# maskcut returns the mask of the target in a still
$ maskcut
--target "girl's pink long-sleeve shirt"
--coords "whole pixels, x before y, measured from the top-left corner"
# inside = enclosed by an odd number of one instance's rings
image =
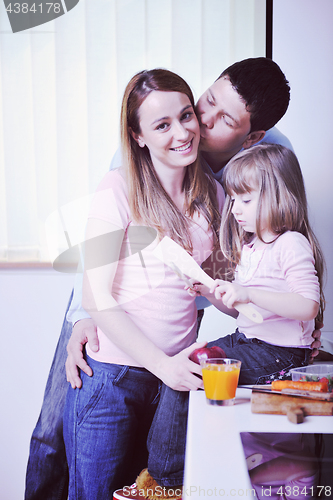
[[[319,303],[320,293],[319,282],[315,271],[313,254],[308,240],[298,232],[288,231],[277,238],[276,242],[257,249],[254,248],[254,241],[244,246],[242,251],[241,262],[236,269],[235,282],[243,286],[257,287],[263,290],[281,293],[296,293]],[[307,347],[311,345],[312,339],[311,335],[314,329],[314,321],[302,321],[281,317],[257,306],[253,305],[263,316],[263,323],[259,324],[254,323],[240,313],[237,319],[238,330],[243,333],[249,338],[256,338],[275,345]]]

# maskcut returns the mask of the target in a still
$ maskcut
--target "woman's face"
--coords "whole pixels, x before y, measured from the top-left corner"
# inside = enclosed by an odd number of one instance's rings
[[[200,133],[199,124],[190,101],[187,95],[182,93],[176,92],[152,91],[143,102],[139,108],[140,134],[133,135],[141,148],[145,146],[149,149],[152,161],[156,170],[167,167],[173,169],[183,168],[194,162],[197,156],[200,137]]]

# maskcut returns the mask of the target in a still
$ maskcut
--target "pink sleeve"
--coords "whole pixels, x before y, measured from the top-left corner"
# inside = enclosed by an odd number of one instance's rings
[[[278,239],[279,243],[279,251],[280,265],[291,292],[300,294],[306,298],[313,300],[319,303],[320,293],[319,283],[314,265],[314,259],[311,247],[309,241],[300,233],[291,231],[284,234]]]

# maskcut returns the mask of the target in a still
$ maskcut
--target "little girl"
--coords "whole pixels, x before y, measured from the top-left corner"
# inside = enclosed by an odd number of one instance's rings
[[[220,240],[222,250],[234,270],[234,279],[232,283],[217,279],[208,297],[220,309],[233,314],[232,308],[236,302],[250,303],[263,315],[263,322],[259,324],[253,323],[241,314],[237,315],[237,332],[213,343],[221,346],[228,356],[242,360],[240,383],[269,383],[276,378],[288,378],[290,368],[307,364],[310,356],[311,335],[315,318],[322,321],[324,302],[322,287],[324,262],[320,248],[309,224],[304,184],[299,164],[293,152],[281,146],[266,144],[243,151],[225,167],[223,178],[226,200],[222,220]],[[285,491],[291,488],[310,490],[317,485],[318,472],[309,457],[306,462],[297,458],[303,455],[303,441],[295,442],[291,437],[281,434],[290,451],[285,455],[270,443],[266,447],[271,454],[271,461],[262,460],[263,466],[251,470],[251,480],[258,497],[263,499],[262,484],[270,486],[272,498],[287,498],[278,494],[276,484],[284,485]],[[252,451],[265,453],[265,446],[260,447],[260,442],[247,433],[243,446],[247,457]],[[288,476],[287,469],[298,463],[298,477]],[[273,467],[276,481],[272,481],[269,467]]]
[[[237,302],[250,303],[264,316],[261,324],[254,323],[241,314],[237,315],[237,332],[212,343],[223,348],[227,356],[242,360],[240,383],[246,384],[271,382],[275,378],[286,378],[290,369],[308,364],[311,351],[311,334],[314,328],[314,319],[322,320],[324,301],[322,286],[324,265],[322,253],[308,221],[305,187],[299,164],[293,152],[283,146],[267,144],[253,147],[239,154],[225,167],[223,178],[226,200],[222,217],[220,240],[222,251],[234,270],[234,282],[218,280],[210,292],[201,286],[196,288],[208,297],[214,305],[224,312],[236,316],[237,312],[232,307]]]

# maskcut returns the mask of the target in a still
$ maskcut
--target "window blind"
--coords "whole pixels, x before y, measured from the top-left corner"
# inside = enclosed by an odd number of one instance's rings
[[[17,33],[12,33],[3,1],[0,9],[0,263],[39,262],[51,262],[67,245],[76,243],[80,235],[57,236],[57,227],[66,224],[64,217],[70,220],[70,227],[80,226],[75,219],[77,214],[83,216],[86,203],[109,167],[112,157],[119,145],[119,119],[122,94],[129,79],[139,70],[163,67],[179,73],[190,85],[197,99],[227,66],[238,60],[265,55],[265,0],[81,0],[74,8],[51,22]]]

